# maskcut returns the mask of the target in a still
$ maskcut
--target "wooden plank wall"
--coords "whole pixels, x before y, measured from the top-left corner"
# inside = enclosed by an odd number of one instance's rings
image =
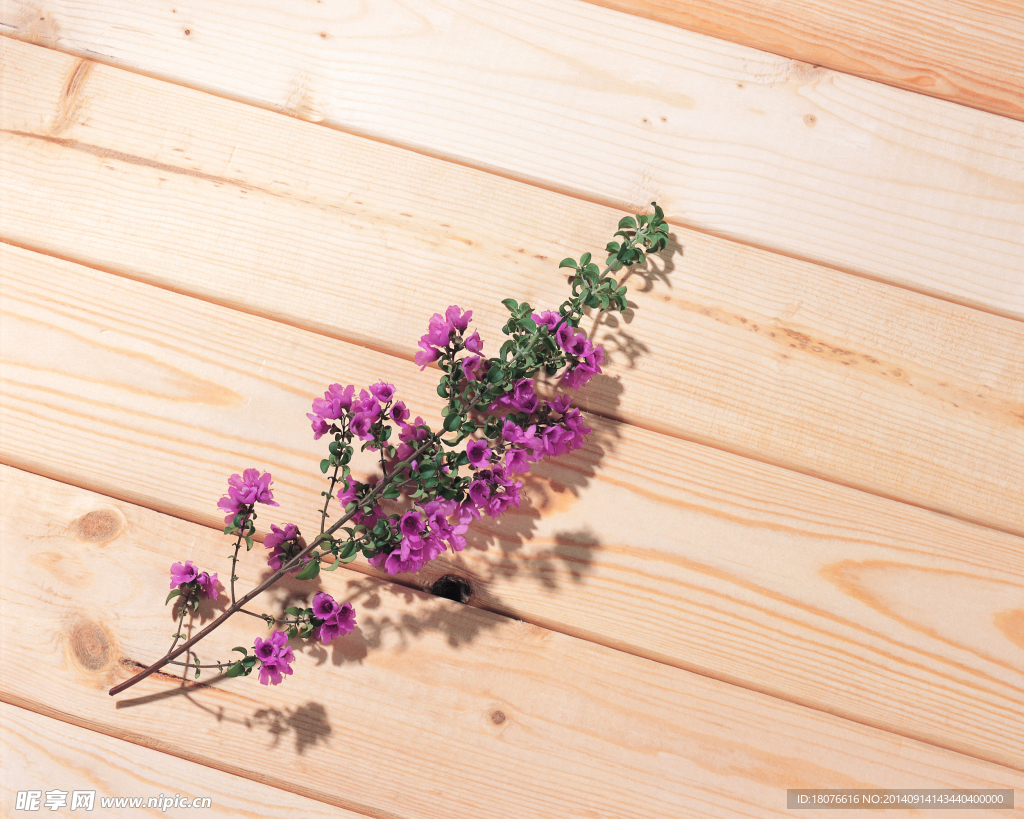
[[[87,779],[111,795],[205,788],[220,812],[331,815],[646,817],[783,815],[786,787],[1013,787],[1024,784],[1024,362],[1023,125],[1012,117],[1016,90],[1001,72],[1017,35],[1012,25],[975,61],[949,58],[941,31],[919,30],[899,55],[881,33],[859,69],[840,59],[868,5],[850,5],[833,35],[801,46],[840,56],[814,69],[746,46],[795,57],[802,35],[781,8],[770,22],[797,44],[776,48],[762,18],[741,4],[706,6],[715,41],[678,6],[635,3],[624,13],[573,0],[240,6],[14,1],[0,8],[0,115],[2,384],[2,613],[23,626],[0,637],[5,655],[37,658],[3,678],[6,801],[32,775],[60,788],[60,773],[98,766]],[[273,472],[282,515],[310,528],[320,452],[303,419],[311,398],[332,381],[371,383],[387,372],[415,413],[434,417],[433,379],[410,363],[426,318],[452,300],[472,308],[486,341],[497,340],[502,297],[560,301],[559,258],[602,246],[623,209],[657,197],[674,223],[672,254],[634,277],[628,320],[594,329],[611,354],[607,374],[581,396],[596,431],[584,450],[537,469],[523,510],[473,533],[472,548],[413,577],[387,578],[359,564],[320,581],[360,607],[360,631],[330,651],[303,652],[295,676],[279,689],[152,679],[116,707],[104,690],[161,652],[169,614],[155,605],[172,559],[216,565],[225,548],[215,504],[228,474],[254,464]],[[468,578],[475,592],[470,609],[422,593],[449,570]],[[838,72],[914,87],[912,72],[892,69],[930,59],[930,99]],[[968,8],[968,30],[987,38],[995,3]],[[304,777],[311,760],[345,774],[344,785]],[[230,624],[223,645],[249,641],[248,624]],[[733,35],[722,21],[737,13],[746,21]]]

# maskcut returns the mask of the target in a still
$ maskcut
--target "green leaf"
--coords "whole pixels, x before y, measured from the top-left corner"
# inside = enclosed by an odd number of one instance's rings
[[[623,228],[634,229],[637,227],[636,221],[631,217],[627,216],[622,218],[619,222],[617,226],[618,228],[623,229]]]
[[[294,607],[289,607],[284,610],[284,614],[285,613],[292,616],[296,616],[300,614],[302,610],[301,608],[292,606]]]
[[[258,658],[254,656],[248,656],[237,662],[247,669],[251,669],[256,663]]]
[[[320,463],[321,472],[325,474],[328,470],[330,466],[330,461],[327,459],[323,459]]]
[[[456,430],[462,422],[462,419],[460,415],[456,413],[451,413],[445,417],[443,424],[444,429],[449,432]]]
[[[334,561],[332,565],[328,567],[326,566],[323,567],[323,571],[334,571],[338,567],[340,558],[339,556],[336,556]]]
[[[247,656],[247,648],[240,646],[232,648],[232,651],[240,652],[243,656]]]
[[[170,592],[165,600],[165,605],[173,599],[178,596],[182,595],[183,592],[179,589],[175,589]]]
[[[230,678],[241,676],[246,672],[246,668],[240,661],[231,665],[223,675]]]
[[[560,268],[570,267],[575,268],[577,267],[575,260],[571,258],[565,258],[560,262],[559,267]]]
[[[301,580],[310,580],[316,578],[320,572],[320,562],[317,560],[313,560],[301,571],[296,575],[296,579]]]
[[[501,302],[506,308],[513,312],[517,312],[519,305],[517,301],[511,298],[507,298]]]
[[[519,323],[523,328],[528,330],[532,332],[535,332],[537,328],[537,325],[532,316],[527,315],[519,319]]]
[[[579,261],[579,268],[583,268],[587,266],[590,262],[592,257],[590,253],[586,251],[582,256]]]

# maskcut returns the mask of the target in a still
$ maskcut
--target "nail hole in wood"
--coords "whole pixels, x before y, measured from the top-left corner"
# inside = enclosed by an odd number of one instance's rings
[[[429,590],[433,595],[465,604],[469,602],[472,595],[472,590],[470,584],[462,578],[455,575],[446,575],[436,580]]]

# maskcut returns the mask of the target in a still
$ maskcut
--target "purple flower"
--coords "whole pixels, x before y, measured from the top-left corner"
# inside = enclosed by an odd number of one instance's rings
[[[492,453],[490,448],[485,440],[473,440],[467,446],[466,451],[470,464],[475,467],[481,469],[486,468],[489,464]]]
[[[468,493],[473,502],[478,506],[482,506],[486,503],[490,496],[490,488],[484,480],[476,479],[471,482],[468,488]]]
[[[319,592],[314,597],[312,603],[313,615],[319,619],[326,620],[333,616],[339,608],[339,605],[332,596],[324,592]]]
[[[395,392],[395,388],[393,385],[380,382],[369,388],[370,392],[380,403],[385,404],[389,402],[393,399]]]
[[[461,332],[466,330],[472,317],[472,311],[467,311],[463,312],[457,305],[450,305],[446,311],[446,316],[447,320],[453,327]]]
[[[272,569],[277,570],[281,568],[284,562],[282,558],[288,559],[290,548],[285,545],[296,540],[298,536],[298,530],[295,524],[289,523],[282,528],[272,524],[271,531],[264,537],[264,546],[272,550],[268,558],[268,564]],[[294,571],[298,571],[301,567],[297,567]]]
[[[487,367],[485,361],[479,356],[474,355],[465,357],[461,362],[463,371],[467,380],[472,382],[479,380],[486,371]]]
[[[422,338],[419,342],[419,346],[423,348],[422,350],[417,352],[414,357],[415,364],[420,366],[421,371],[425,369],[427,365],[437,360],[439,356],[439,351]]]
[[[338,419],[351,406],[354,389],[353,385],[342,387],[338,384],[331,384],[322,399],[315,399],[312,406],[313,411],[316,415],[329,420]]]
[[[264,473],[260,474],[258,470],[253,468],[244,470],[243,476],[233,475],[229,480],[229,485],[237,489],[245,503],[250,504],[257,502],[273,506],[279,506],[273,499],[273,495],[270,487],[272,480],[270,473]]]
[[[406,537],[418,537],[423,528],[422,516],[418,511],[410,510],[403,514],[399,523],[399,531]]]
[[[230,524],[238,513],[245,506],[249,506],[258,502],[273,506],[280,505],[273,500],[273,494],[270,488],[272,481],[270,473],[261,473],[256,469],[245,469],[242,476],[235,474],[229,478],[228,495],[219,499],[218,506],[229,514],[225,518],[225,522]]]
[[[311,426],[314,433],[314,440],[318,440],[330,430],[330,424],[322,418],[316,415],[307,412],[307,418],[309,418],[311,422]]]
[[[533,320],[538,326],[543,325],[548,327],[549,331],[554,331],[555,326],[557,326],[561,318],[558,313],[550,311],[544,311],[541,313],[532,315]]]
[[[472,353],[481,353],[483,348],[483,344],[478,332],[475,331],[469,336],[465,338],[464,345],[467,350]]]
[[[371,428],[375,419],[373,415],[360,413],[353,418],[350,424],[350,431],[362,440],[372,440],[373,436]]]
[[[524,473],[528,471],[529,467],[528,459],[525,451],[520,449],[510,449],[506,452],[505,461],[506,468],[511,472],[516,473]]]
[[[436,347],[444,347],[449,344],[451,335],[455,328],[451,322],[439,314],[434,314],[429,321],[427,333],[422,336],[421,341],[429,345]]]
[[[334,639],[354,630],[356,623],[355,612],[352,604],[345,602],[316,629],[316,636],[323,644],[328,644]]]
[[[191,582],[197,578],[198,574],[198,570],[192,561],[186,561],[184,565],[180,562],[172,564],[170,588],[175,589],[185,583]]]
[[[212,600],[218,599],[218,591],[216,587],[218,582],[217,574],[210,575],[206,572],[202,572],[197,576],[196,581],[205,596]]]
[[[254,643],[254,653],[261,662],[260,675],[260,683],[265,685],[272,684],[276,685],[283,681],[282,674],[293,674],[290,663],[294,661],[293,650],[287,644],[287,634],[283,631],[275,631],[268,641],[257,637]]]
[[[410,416],[410,412],[403,401],[397,401],[392,407],[390,411],[390,416],[393,421],[400,424],[404,423]]]

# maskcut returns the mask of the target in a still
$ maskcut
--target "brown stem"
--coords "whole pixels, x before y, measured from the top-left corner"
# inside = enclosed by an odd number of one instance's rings
[[[318,546],[358,512],[359,506],[334,523],[327,531],[317,537],[301,552],[296,555],[269,578],[230,606],[223,614],[176,649],[131,678],[111,688],[108,693],[113,696],[134,685],[162,668],[211,633],[245,605],[282,578],[297,565]],[[373,499],[384,491],[393,479],[394,471],[391,476],[384,476],[379,484],[361,500],[361,506]],[[436,442],[438,436],[433,436],[411,455],[408,462],[420,455]]]

